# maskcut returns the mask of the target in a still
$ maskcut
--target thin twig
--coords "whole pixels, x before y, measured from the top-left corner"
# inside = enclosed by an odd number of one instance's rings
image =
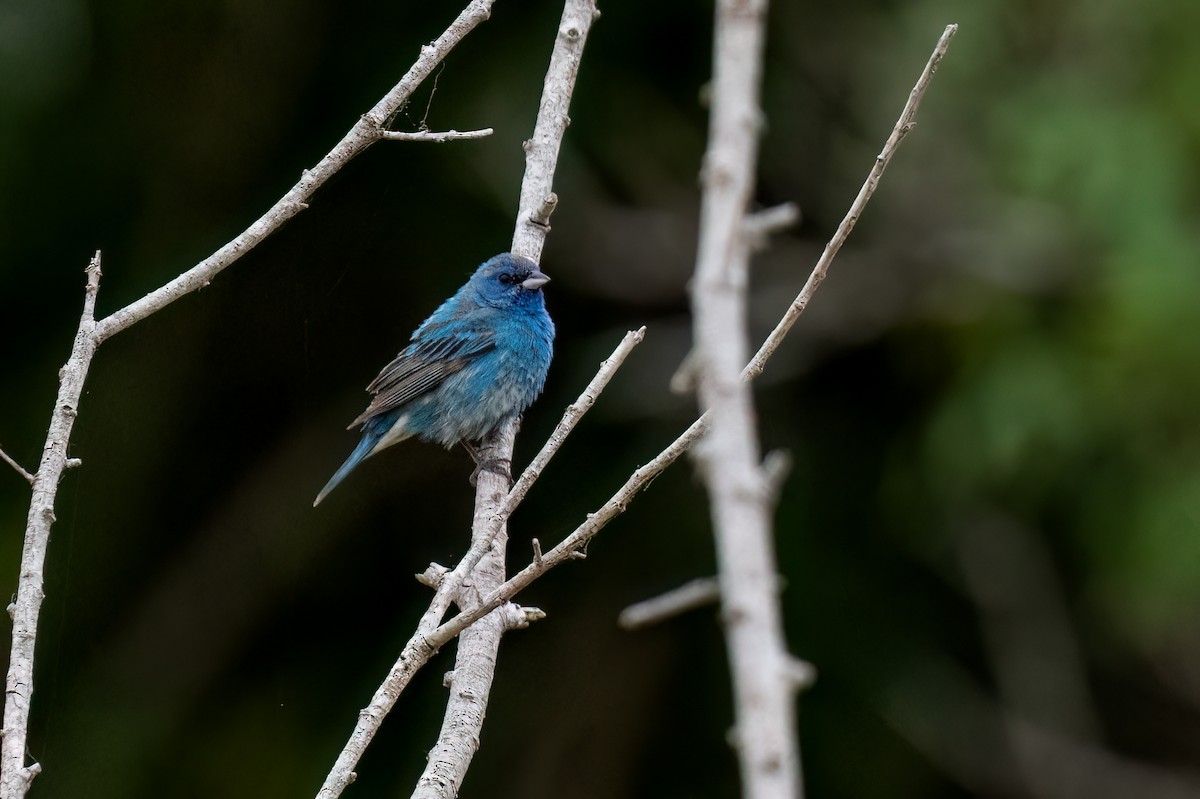
[[[761,210],[745,217],[743,221],[743,233],[747,238],[752,251],[757,251],[765,248],[771,235],[793,226],[799,222],[801,216],[799,207],[789,202]]]
[[[34,481],[34,476],[27,471],[16,461],[12,458],[0,447],[0,458],[8,464],[20,475],[28,482],[32,485]]]
[[[444,131],[423,131],[407,132],[384,130],[377,131],[377,137],[384,140],[410,142],[434,142],[441,143],[460,140],[478,139],[490,136],[495,132],[491,127],[477,130],[463,131],[452,130]]]
[[[315,191],[354,157],[383,137],[385,123],[408,99],[415,90],[459,42],[478,25],[489,18],[494,0],[472,0],[453,23],[432,43],[422,47],[418,58],[396,85],[368,112],[361,117],[337,145],[312,168],[304,170],[298,182],[265,213],[244,231],[207,258],[158,289],[101,320],[97,325],[96,339],[102,341],[191,292],[208,285],[211,280],[305,208]]]
[[[611,355],[601,363],[599,370],[575,402],[568,406],[561,420],[541,449],[521,474],[506,498],[502,511],[504,518],[508,518],[524,499],[528,492],[578,423],[594,404],[597,398],[634,348],[644,340],[646,328],[644,326],[635,331],[629,331]]]
[[[101,253],[97,251],[88,266],[83,310],[69,359],[59,372],[60,384],[40,464],[32,482],[32,494],[24,539],[17,595],[9,610],[13,625],[11,649],[6,681],[2,742],[0,746],[0,795],[7,799],[18,799],[26,794],[33,778],[41,771],[40,764],[25,767],[26,746],[33,686],[35,648],[41,604],[44,598],[44,568],[52,525],[55,520],[54,505],[57,489],[68,460],[67,448],[86,377],[98,344],[95,334],[95,307],[101,274]]]
[[[705,577],[694,579],[678,587],[660,595],[628,606],[619,614],[618,623],[624,630],[635,630],[654,625],[701,607],[716,604],[720,599],[720,587],[717,577]]]
[[[950,24],[945,29],[915,85],[901,114],[872,167],[865,182],[833,236],[828,243],[801,291],[776,327],[767,338],[745,369],[744,374],[749,380],[761,374],[766,363],[803,311],[825,277],[833,260],[853,229],[874,192],[888,164],[906,135],[914,126],[919,105],[939,64],[946,53],[951,39],[958,30],[957,24]]]
[[[629,502],[656,477],[682,455],[707,429],[707,415],[693,423],[687,430],[650,462],[636,470],[610,499],[595,512],[587,514],[587,519],[550,551],[544,553],[540,563],[530,563],[488,596],[477,609],[461,612],[444,623],[423,640],[431,646],[440,647],[472,623],[509,600],[549,570],[564,562],[582,558],[582,550],[593,537],[610,522],[625,511]]]

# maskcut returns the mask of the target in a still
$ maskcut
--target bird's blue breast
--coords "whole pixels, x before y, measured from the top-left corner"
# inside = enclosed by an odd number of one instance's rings
[[[438,388],[412,402],[406,409],[407,427],[423,439],[438,442],[448,447],[464,439],[476,441],[507,419],[517,416],[531,404],[543,388],[553,352],[554,326],[546,310],[541,291],[523,293],[517,302],[496,313],[492,321],[495,347],[476,357],[462,370],[446,378]]]

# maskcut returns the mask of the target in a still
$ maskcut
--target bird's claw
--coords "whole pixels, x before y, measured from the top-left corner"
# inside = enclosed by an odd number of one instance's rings
[[[478,475],[484,471],[488,471],[506,478],[511,482],[511,460],[502,458],[489,458],[476,462],[476,467],[473,471],[469,479],[470,485],[474,488],[477,484]]]

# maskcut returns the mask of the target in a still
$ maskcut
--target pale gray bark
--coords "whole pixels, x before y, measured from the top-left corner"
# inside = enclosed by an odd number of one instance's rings
[[[539,263],[552,211],[558,202],[552,186],[561,143],[569,122],[568,111],[588,31],[599,13],[593,0],[566,0],[545,79],[533,136],[525,143],[526,163],[511,251]],[[461,633],[449,700],[440,735],[413,794],[413,799],[451,799],[455,796],[478,747],[500,641],[506,627],[501,606]],[[474,569],[456,600],[464,612],[480,607],[482,597],[493,592],[505,582],[506,523],[502,521],[498,528],[492,521],[503,506],[512,484],[511,476],[483,470],[478,475],[475,513],[472,534],[473,542],[491,540],[489,551]],[[491,457],[511,463],[516,433],[516,423],[504,426],[485,441],[481,456],[485,461]]]
[[[794,799],[802,795],[797,725],[780,604],[768,482],[761,466],[751,385],[740,378],[748,351],[746,304],[751,237],[748,233],[747,214],[754,189],[761,115],[758,105],[767,9],[766,0],[718,0],[709,141],[704,162],[699,248],[692,297],[699,397],[710,418],[710,428],[696,454],[709,493],[717,551],[722,613],[733,684],[735,723],[734,740],[739,762],[743,795],[749,799]]]
[[[87,374],[98,343],[95,334],[95,307],[101,273],[101,257],[98,251],[88,265],[84,307],[70,357],[60,371],[60,384],[41,460],[32,482],[32,495],[23,545],[20,576],[16,598],[8,607],[13,627],[4,709],[3,736],[0,746],[0,797],[14,799],[26,795],[32,780],[41,770],[40,764],[25,765],[28,726],[34,683],[34,658],[39,616],[44,594],[44,569],[52,525],[55,520],[54,505],[59,483],[68,461],[68,446]]]

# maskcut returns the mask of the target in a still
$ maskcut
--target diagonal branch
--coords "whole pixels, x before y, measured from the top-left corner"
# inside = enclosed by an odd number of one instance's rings
[[[522,473],[505,499],[502,514],[505,519],[509,517],[524,499],[528,492],[583,416],[594,404],[596,400],[631,351],[644,340],[646,328],[642,326],[639,330],[628,332],[614,352],[601,363],[600,369],[575,402],[567,408],[561,420],[542,448]]]
[[[921,101],[958,28],[957,24],[950,24],[945,29],[913,89],[901,114],[855,199],[824,250],[806,283],[780,322],[767,338],[743,372],[746,377],[751,379],[761,374],[766,362],[778,347],[815,293],[840,249],[847,239],[868,203],[891,159],[907,134],[915,126],[916,115]]]
[[[32,485],[34,481],[34,476],[27,471],[16,461],[12,458],[0,447],[0,459],[9,465],[28,482]]]
[[[96,335],[98,341],[103,341],[187,294],[204,287],[219,273],[234,263],[302,210],[316,190],[353,158],[377,141],[386,138],[385,123],[467,34],[489,17],[494,0],[472,0],[451,25],[432,44],[423,46],[417,60],[394,87],[369,111],[360,118],[337,145],[312,168],[304,170],[298,182],[265,213],[244,231],[207,258],[158,289],[104,318],[97,324]]]
[[[685,584],[653,598],[641,601],[625,608],[618,617],[618,623],[623,629],[634,630],[650,626],[698,608],[717,604],[721,597],[719,581],[716,577],[702,577],[693,579]]]

